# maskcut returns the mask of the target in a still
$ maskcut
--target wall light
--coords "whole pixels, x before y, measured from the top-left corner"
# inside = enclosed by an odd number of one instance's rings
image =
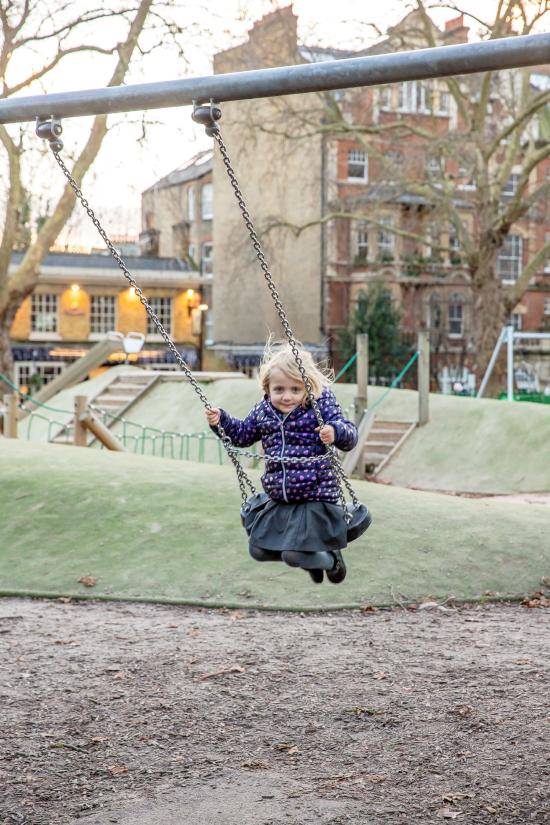
[[[187,289],[186,294],[188,299],[192,298],[193,297],[195,293],[194,289]]]
[[[71,291],[74,293],[78,293],[80,290],[80,286],[77,284],[72,284],[71,287]]]

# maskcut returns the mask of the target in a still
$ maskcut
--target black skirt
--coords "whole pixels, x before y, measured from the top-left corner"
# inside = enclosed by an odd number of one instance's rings
[[[249,509],[242,513],[243,525],[249,537],[249,546],[275,551],[294,550],[300,552],[308,552],[340,550],[346,547],[349,542],[366,530],[370,523],[370,516],[365,506],[361,504],[361,515],[356,511],[354,515],[355,531],[346,524],[341,506],[330,502],[314,501],[287,503],[270,499],[266,494],[259,494],[251,499]]]

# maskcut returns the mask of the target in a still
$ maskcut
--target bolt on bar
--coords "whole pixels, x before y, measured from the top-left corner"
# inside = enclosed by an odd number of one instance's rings
[[[33,120],[38,116],[71,117],[190,105],[194,101],[203,102],[212,99],[219,102],[377,85],[408,80],[431,78],[537,65],[550,62],[550,33],[512,37],[468,44],[463,44],[308,64],[273,68],[172,81],[114,87],[0,100],[0,123],[13,123]]]

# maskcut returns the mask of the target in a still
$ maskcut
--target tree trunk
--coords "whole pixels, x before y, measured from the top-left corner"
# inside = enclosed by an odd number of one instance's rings
[[[13,357],[12,355],[9,332],[17,310],[17,305],[11,304],[4,308],[0,315],[0,374],[4,376],[14,383]],[[0,396],[10,388],[0,379]]]
[[[494,267],[483,272],[478,270],[472,278],[473,304],[473,339],[475,348],[474,357],[474,368],[479,386],[485,372],[503,326],[506,322],[506,314],[503,287]],[[497,363],[494,374],[496,379],[502,370]]]

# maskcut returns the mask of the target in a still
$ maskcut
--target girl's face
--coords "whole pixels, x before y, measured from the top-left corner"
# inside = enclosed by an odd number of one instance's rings
[[[305,393],[305,385],[299,380],[291,377],[286,374],[279,368],[274,368],[271,372],[269,380],[269,397],[271,402],[276,409],[284,413],[288,413],[303,401]]]

